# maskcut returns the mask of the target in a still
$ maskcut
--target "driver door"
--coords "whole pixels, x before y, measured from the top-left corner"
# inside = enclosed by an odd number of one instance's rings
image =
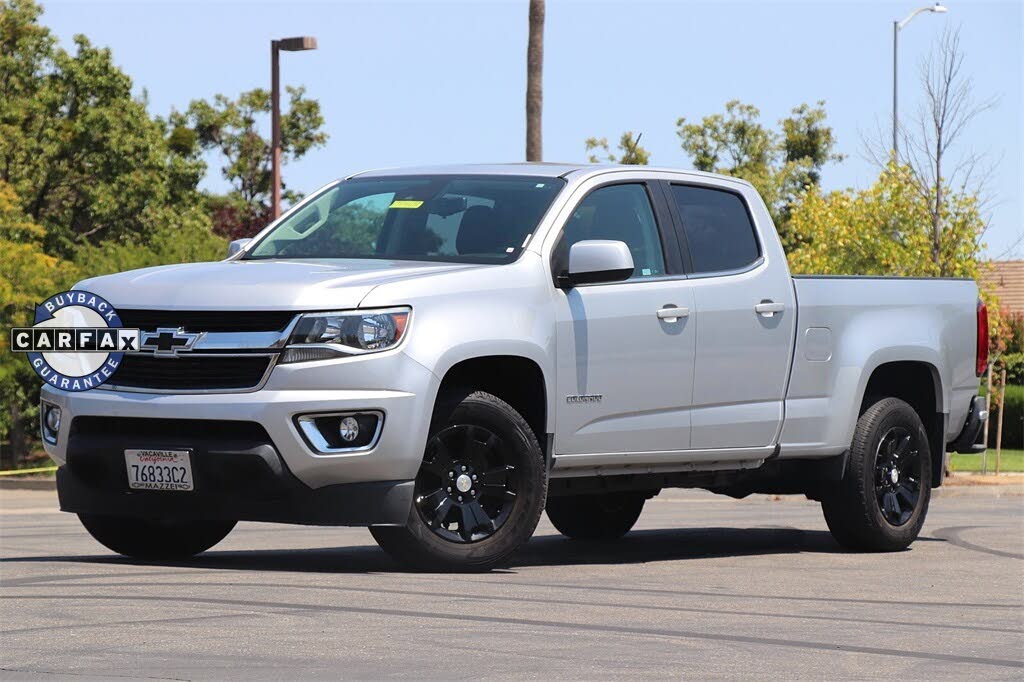
[[[580,456],[597,455],[601,463],[628,463],[630,454],[680,451],[690,447],[690,403],[693,387],[696,334],[688,312],[694,310],[693,291],[681,271],[676,244],[658,186],[638,181],[596,187],[581,199],[567,220],[551,259],[555,274],[564,270],[572,243],[590,238],[624,241],[632,253],[635,269],[629,280],[559,289],[556,314],[557,354],[557,424],[554,447],[559,467],[572,466],[574,456],[581,465],[593,463],[594,458]],[[663,312],[675,308],[678,316]]]

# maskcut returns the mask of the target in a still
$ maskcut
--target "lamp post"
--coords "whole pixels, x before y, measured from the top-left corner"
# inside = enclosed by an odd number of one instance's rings
[[[898,96],[897,83],[898,71],[897,67],[899,31],[918,15],[924,12],[945,13],[949,10],[937,1],[934,6],[919,8],[901,21],[893,21],[893,104],[892,125],[893,143],[892,147],[894,160],[898,155]]]
[[[297,51],[314,50],[318,46],[315,37],[303,36],[271,41],[272,55],[272,79],[271,96],[272,118],[272,141],[271,145],[272,165],[272,219],[276,220],[280,215],[281,173],[280,91],[279,74],[279,51]]]

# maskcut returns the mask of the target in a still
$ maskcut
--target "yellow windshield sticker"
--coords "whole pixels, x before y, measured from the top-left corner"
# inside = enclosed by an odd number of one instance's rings
[[[421,207],[425,201],[419,200],[395,200],[390,204],[389,208],[394,209],[415,209]]]

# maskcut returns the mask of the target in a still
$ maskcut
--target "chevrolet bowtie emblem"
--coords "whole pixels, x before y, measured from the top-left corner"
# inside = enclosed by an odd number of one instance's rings
[[[196,343],[206,332],[185,332],[183,328],[159,328],[154,332],[143,332],[141,350],[151,350],[154,356],[163,357],[176,357],[179,353],[191,351]]]

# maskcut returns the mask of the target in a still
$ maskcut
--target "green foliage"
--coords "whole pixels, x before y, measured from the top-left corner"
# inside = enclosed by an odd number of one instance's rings
[[[680,138],[683,149],[693,158],[694,166],[698,170],[742,176],[770,164],[779,151],[776,136],[759,123],[760,111],[754,106],[733,100],[726,103],[726,113],[706,116],[698,123],[686,123],[686,119],[682,117],[677,120],[677,134]]]
[[[170,264],[222,260],[227,253],[227,240],[211,233],[207,216],[198,207],[182,217],[180,223],[174,227],[160,227],[151,234],[144,245],[109,240],[97,245],[81,245],[75,250],[74,258],[81,278],[97,276],[141,268]]]
[[[0,180],[0,304],[0,403],[5,409],[0,410],[0,440],[4,439],[15,425],[14,420],[19,420],[22,434],[35,415],[35,406],[38,401],[39,382],[24,357],[10,352],[8,347],[11,327],[32,326],[36,304],[51,294],[66,288],[78,276],[74,266],[46,253],[43,247],[45,232],[42,227],[32,222],[20,209],[18,199],[11,185]]]
[[[1005,411],[1003,418],[1002,447],[1011,448],[1024,448],[1024,386],[1007,384],[1005,395]],[[994,408],[989,428],[989,435],[988,442],[990,449],[995,447],[997,435],[998,411]],[[992,467],[992,453],[990,453],[989,466]]]
[[[195,185],[204,170],[200,160],[176,155],[167,144],[164,124],[149,117],[144,102],[132,97],[130,78],[114,65],[110,50],[93,46],[85,36],[74,36],[74,54],[59,48],[50,33],[37,23],[41,9],[29,0],[0,1],[0,171],[0,179],[12,185],[28,218],[46,228],[45,245],[48,252],[68,257],[76,244],[134,237],[172,219],[183,202],[192,201]]]
[[[911,168],[890,163],[871,187],[861,190],[848,189],[823,194],[814,187],[800,194],[791,209],[788,226],[795,246],[786,253],[793,274],[828,274],[979,278],[979,259],[984,246],[980,241],[985,225],[976,196],[946,188],[940,213],[943,226],[937,263],[932,258],[932,200],[921,191]],[[1002,353],[1012,333],[992,293],[982,288],[981,295],[988,305],[992,358]]]
[[[976,278],[978,273],[977,261],[981,247],[979,240],[984,224],[975,198],[950,192],[943,208],[944,229],[940,264],[931,261],[931,225],[928,199],[919,192],[912,172],[907,167],[890,164],[871,187],[863,190],[842,190],[825,194],[812,190],[802,193],[791,210],[789,228],[800,245],[788,253],[790,268],[796,273],[966,277]]]
[[[271,117],[271,97],[267,90],[255,89],[243,93],[235,100],[218,93],[211,101],[194,100],[186,112],[172,114],[173,139],[176,146],[196,150],[217,150],[226,160],[221,172],[234,188],[222,206],[227,208],[214,223],[218,233],[233,237],[250,235],[265,224],[268,217],[272,182],[271,141],[260,135],[260,121]],[[301,158],[309,151],[326,143],[327,134],[321,130],[324,122],[318,101],[306,99],[304,87],[288,87],[289,107],[281,116],[281,164]],[[282,199],[293,202],[301,198],[301,194],[283,187]]]
[[[1009,332],[1009,337],[1008,344],[1005,350],[1006,354],[1024,354],[1024,314],[1018,313],[1014,313],[1005,315]]]
[[[164,263],[223,258],[225,241],[212,235],[207,208],[196,186],[206,170],[195,132],[148,114],[144,100],[132,96],[132,80],[115,65],[110,50],[94,46],[83,36],[75,36],[71,52],[61,49],[47,28],[39,24],[41,9],[33,0],[0,0],[0,353],[0,439],[9,436],[12,446],[3,453],[23,457],[36,428],[39,381],[22,355],[8,353],[9,327],[31,325],[36,303],[87,276]]]
[[[785,161],[794,163],[804,161],[809,166],[808,179],[812,184],[818,184],[820,180],[820,170],[828,161],[840,161],[843,157],[832,152],[835,145],[835,138],[831,127],[825,125],[826,113],[824,109],[824,101],[818,101],[816,108],[804,103],[794,108],[791,116],[781,121],[783,138],[782,143]]]
[[[588,138],[585,142],[585,146],[588,153],[588,158],[591,163],[599,163],[606,162],[627,165],[649,165],[649,152],[639,144],[643,133],[635,135],[631,130],[622,134],[618,146],[621,155],[617,157],[611,153],[607,138]],[[601,152],[604,158],[598,156],[595,151]]]
[[[1001,366],[1005,366],[1007,373],[1007,385],[1024,386],[1024,352],[1010,352],[1002,355],[999,359]]]
[[[758,190],[767,205],[785,246],[790,247],[796,243],[788,224],[790,208],[804,190],[818,184],[822,167],[828,162],[841,160],[841,156],[834,153],[835,139],[832,129],[825,124],[826,114],[823,100],[813,106],[802,104],[792,110],[791,115],[780,122],[781,132],[771,131],[760,122],[760,112],[757,107],[734,100],[725,104],[726,112],[706,116],[698,123],[688,123],[684,117],[677,120],[677,133],[683,149],[691,158],[696,169],[739,177],[752,183]]]

